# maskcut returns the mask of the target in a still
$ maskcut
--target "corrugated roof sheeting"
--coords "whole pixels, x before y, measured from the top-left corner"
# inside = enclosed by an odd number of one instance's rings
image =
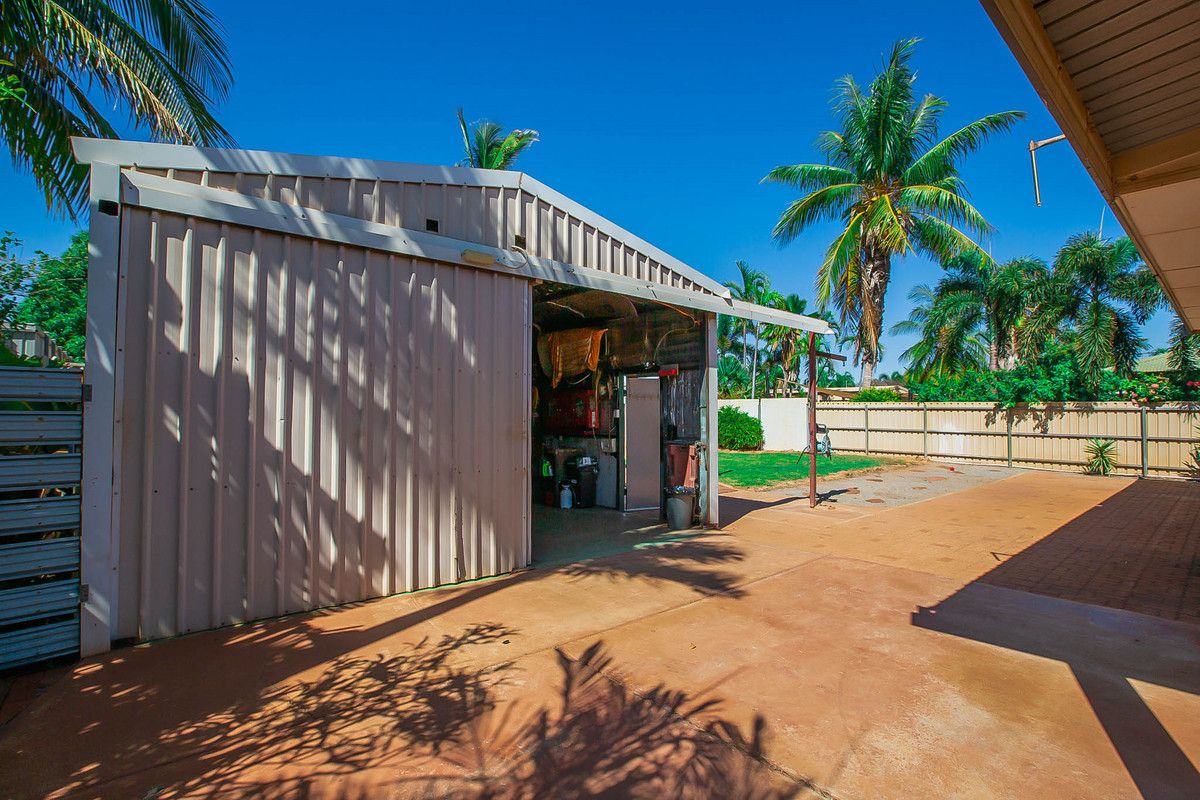
[[[125,208],[122,219],[121,296],[118,331],[122,449],[117,637],[152,638],[506,572],[528,563],[528,446],[530,285],[523,278],[139,208]]]
[[[1200,3],[1193,0],[1090,0],[1042,0],[1034,6],[1046,32],[1090,114],[1092,122],[1111,155],[1164,139],[1195,127],[1200,116]]]
[[[519,234],[525,238],[525,250],[532,255],[691,291],[725,295],[721,285],[633,234],[521,172],[293,155],[255,151],[210,149],[135,142],[77,139],[74,148],[82,161],[101,161],[250,196],[424,232],[427,220],[437,220],[441,234],[511,250]]]

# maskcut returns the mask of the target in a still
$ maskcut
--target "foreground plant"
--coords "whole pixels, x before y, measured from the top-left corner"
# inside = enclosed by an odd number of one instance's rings
[[[813,224],[835,220],[843,229],[830,245],[816,280],[819,307],[833,306],[845,331],[855,333],[855,350],[863,370],[862,383],[869,386],[878,359],[886,293],[894,257],[918,253],[942,262],[966,251],[982,252],[973,237],[992,230],[984,218],[967,200],[958,166],[964,157],[979,149],[991,135],[1009,130],[1024,113],[1010,110],[986,116],[941,139],[938,127],[947,102],[931,93],[918,100],[914,88],[916,75],[909,63],[917,40],[909,39],[896,43],[881,72],[864,91],[850,75],[837,82],[835,107],[840,129],[823,133],[817,143],[827,163],[779,166],[762,180],[788,185],[805,193],[784,210],[773,230],[778,242],[788,243]]]
[[[1114,470],[1117,464],[1116,442],[1110,439],[1092,438],[1086,441],[1085,452],[1087,459],[1085,468],[1088,473],[1098,475],[1108,475]]]

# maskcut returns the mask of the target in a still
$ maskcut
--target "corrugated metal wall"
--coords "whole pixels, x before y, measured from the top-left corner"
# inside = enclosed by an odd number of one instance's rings
[[[511,250],[517,234],[526,237],[525,250],[531,255],[674,287],[712,294],[708,290],[637,249],[523,189],[344,178],[275,175],[186,170],[145,169],[145,172],[270,200],[424,232],[427,220],[436,220],[441,235]]]
[[[128,207],[123,210],[118,380],[121,468],[118,476],[120,593],[116,637],[152,638],[511,571],[529,562],[528,417],[530,386],[530,285],[520,278]]]

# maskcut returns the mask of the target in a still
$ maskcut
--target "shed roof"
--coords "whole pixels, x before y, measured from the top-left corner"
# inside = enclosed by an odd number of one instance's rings
[[[75,156],[83,163],[117,165],[123,169],[122,201],[321,238],[330,238],[398,252],[415,252],[481,268],[501,268],[537,279],[561,282],[822,333],[831,330],[825,321],[734,300],[720,283],[525,174],[518,172],[120,141],[74,139]],[[470,259],[464,245],[494,257],[494,265]],[[441,221],[437,232],[423,227],[432,214]]]
[[[1178,313],[1192,330],[1200,330],[1200,70],[1200,2],[1187,0],[980,0],[1120,221],[1162,283]]]

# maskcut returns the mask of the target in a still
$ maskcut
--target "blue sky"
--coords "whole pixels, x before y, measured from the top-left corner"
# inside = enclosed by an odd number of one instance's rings
[[[461,104],[469,117],[540,130],[541,140],[521,159],[520,168],[721,281],[732,279],[739,257],[768,273],[777,289],[812,297],[813,276],[834,228],[815,228],[782,250],[771,240],[771,227],[792,194],[785,188],[759,185],[760,177],[777,164],[817,160],[814,137],[832,123],[828,105],[834,79],[851,72],[866,83],[896,38],[921,36],[915,59],[919,91],[936,93],[950,102],[944,124],[947,131],[989,112],[1018,108],[1030,114],[1012,133],[991,142],[963,168],[973,202],[998,230],[989,244],[998,259],[1033,254],[1049,258],[1069,234],[1099,226],[1103,200],[1066,143],[1040,152],[1044,206],[1033,206],[1026,142],[1060,132],[980,7],[974,0],[742,4],[678,3],[522,3],[511,10],[493,3],[372,3],[344,0],[331,15],[328,3],[210,0],[210,6],[226,25],[237,85],[219,115],[243,148],[451,164],[462,157],[454,110]],[[47,215],[31,180],[0,164],[0,189],[7,200],[0,227],[17,232],[32,248],[61,249],[74,227]],[[938,279],[939,267],[911,256],[894,264],[887,300],[886,325],[906,317],[910,287]],[[892,371],[909,340],[887,336],[883,370]],[[1165,342],[1170,314],[1160,312],[1145,331],[1155,347]],[[1110,211],[1104,234],[1118,232]]]

